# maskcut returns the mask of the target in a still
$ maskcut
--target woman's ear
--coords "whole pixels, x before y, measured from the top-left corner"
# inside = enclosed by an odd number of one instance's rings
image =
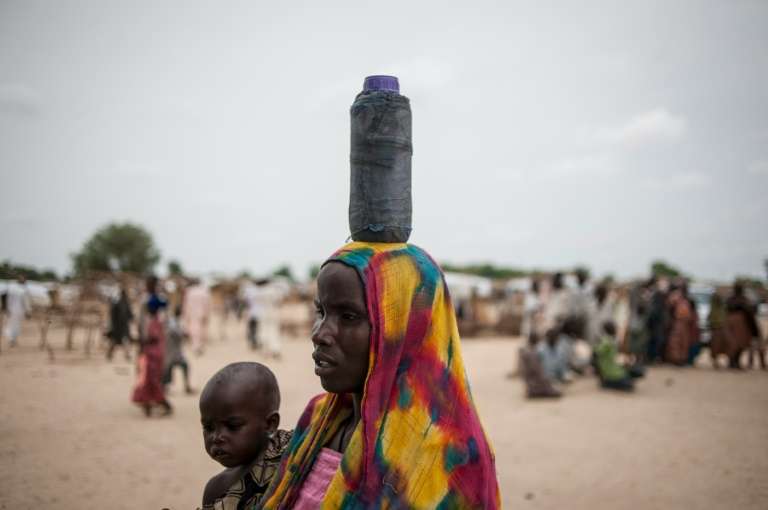
[[[268,415],[266,421],[267,425],[266,433],[272,438],[277,431],[279,427],[280,421],[280,415],[278,411],[274,411]]]

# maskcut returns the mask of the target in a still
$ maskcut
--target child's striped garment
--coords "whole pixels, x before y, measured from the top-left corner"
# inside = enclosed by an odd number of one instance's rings
[[[493,453],[476,412],[465,373],[454,311],[442,273],[428,254],[413,245],[353,242],[340,249],[328,261],[339,261],[356,269],[364,283],[371,329],[370,365],[362,401],[362,416],[348,444],[339,469],[332,480],[321,507],[327,509],[395,508],[400,509],[443,509],[500,508],[500,500]],[[351,413],[352,396],[327,393],[314,398],[303,413],[264,504],[265,509],[290,509],[318,453]]]

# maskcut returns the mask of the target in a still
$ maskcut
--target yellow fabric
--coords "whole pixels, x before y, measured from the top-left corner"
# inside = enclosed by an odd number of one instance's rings
[[[322,505],[323,509],[401,508],[418,509],[445,508],[500,508],[500,500],[492,450],[478,418],[467,383],[454,311],[442,273],[436,263],[420,248],[404,244],[349,243],[328,260],[347,264],[357,270],[364,284],[371,328],[370,363],[361,405],[361,418],[344,453],[340,467],[331,482]],[[312,400],[297,424],[294,437],[264,505],[265,509],[290,508],[318,452],[334,435],[342,422],[352,411],[351,395],[324,394]]]

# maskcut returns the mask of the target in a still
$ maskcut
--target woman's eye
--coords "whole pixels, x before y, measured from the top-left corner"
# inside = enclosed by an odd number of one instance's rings
[[[342,318],[346,321],[354,321],[358,319],[360,317],[356,314],[347,312],[342,314]]]

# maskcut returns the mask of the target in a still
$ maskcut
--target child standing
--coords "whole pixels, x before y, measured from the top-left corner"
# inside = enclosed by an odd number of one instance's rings
[[[181,323],[182,310],[180,306],[177,306],[172,317],[169,317],[167,324],[168,336],[168,341],[165,352],[165,367],[163,379],[163,386],[167,386],[172,383],[173,375],[173,369],[178,366],[182,369],[185,391],[188,395],[194,393],[189,382],[189,364],[184,354],[182,345],[188,336],[182,328]]]
[[[215,374],[207,383],[200,396],[200,409],[204,443],[206,452],[226,469],[209,480],[203,493],[203,510],[234,510],[244,508],[255,508],[266,491],[279,465],[281,457],[293,433],[278,429],[280,418],[279,414],[280,394],[275,376],[266,366],[255,362],[240,362],[228,365]]]
[[[163,415],[168,415],[172,413],[172,407],[166,400],[162,383],[164,360],[164,353],[165,335],[159,313],[162,303],[158,300],[150,299],[146,306],[148,317],[145,334],[142,339],[138,363],[138,380],[133,392],[132,400],[143,408],[146,416],[151,416],[152,405],[160,405],[164,410]]]

